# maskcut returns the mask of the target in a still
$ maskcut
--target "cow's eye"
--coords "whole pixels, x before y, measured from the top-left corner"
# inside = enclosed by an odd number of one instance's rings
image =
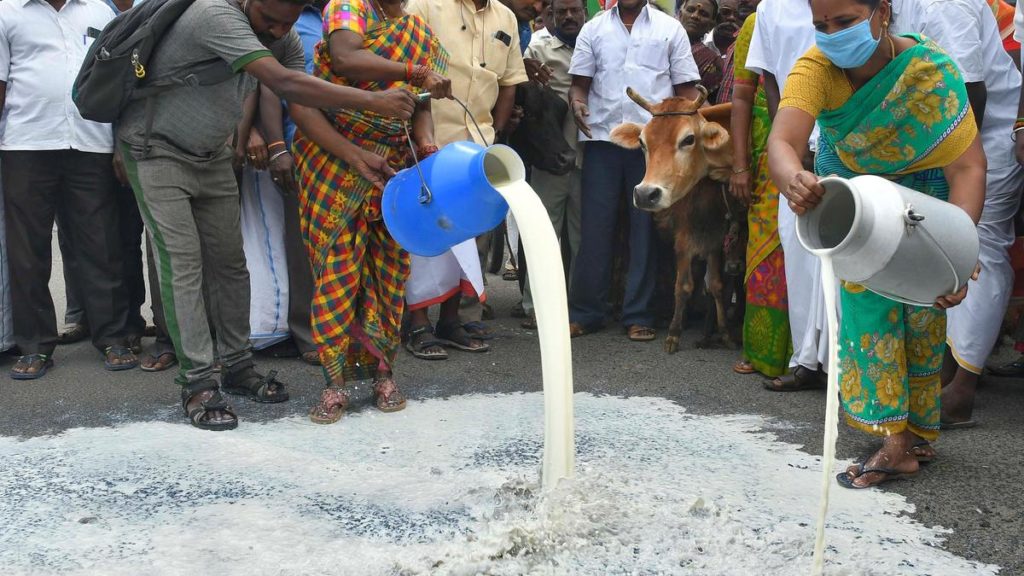
[[[679,146],[681,148],[692,146],[695,142],[695,136],[692,134],[688,135],[680,141]]]

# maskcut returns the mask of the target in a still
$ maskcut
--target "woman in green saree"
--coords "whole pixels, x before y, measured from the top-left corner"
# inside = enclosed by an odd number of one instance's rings
[[[936,45],[918,35],[893,36],[888,32],[892,14],[888,0],[811,0],[817,45],[798,61],[789,77],[768,144],[771,176],[797,215],[814,208],[824,193],[818,176],[834,174],[848,178],[863,174],[876,174],[959,206],[977,223],[984,200],[986,162],[963,82],[955,65]],[[840,390],[848,425],[883,438],[883,446],[869,458],[836,477],[847,488],[864,488],[919,472],[919,463],[936,457],[929,443],[937,438],[939,430],[940,371],[945,343],[945,309],[961,302],[967,290],[939,298],[933,308],[906,306],[868,291],[863,287],[843,282],[840,295],[841,324],[838,342]],[[822,130],[814,174],[804,170],[801,162],[815,120]]]

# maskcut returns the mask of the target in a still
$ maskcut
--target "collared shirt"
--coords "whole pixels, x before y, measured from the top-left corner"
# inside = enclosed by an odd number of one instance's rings
[[[98,33],[114,17],[114,13],[100,0],[69,0],[59,12],[43,0],[0,0],[0,81],[8,85],[0,130],[0,150],[53,150],[72,149],[86,152],[112,153],[113,139],[110,125],[83,120],[71,97],[72,87],[89,47]]]
[[[568,103],[569,99],[568,93],[571,83],[571,78],[569,70],[574,49],[558,38],[552,35],[541,37],[535,35],[525,53],[525,57],[535,59],[548,66],[553,71],[548,85]],[[570,111],[566,115],[563,125],[563,133],[568,144],[575,150],[577,146],[578,132],[573,115]]]
[[[627,97],[626,88],[631,87],[640,95],[654,103],[674,95],[673,86],[699,80],[700,76],[690,50],[689,41],[679,21],[645,4],[632,27],[632,32],[628,31],[620,18],[618,5],[585,23],[578,36],[570,67],[570,74],[593,78],[588,99],[590,125],[593,140],[609,141],[611,129],[625,122],[647,123],[651,115]],[[580,140],[588,140],[581,133]]]
[[[758,74],[769,73],[776,78],[780,95],[784,93],[786,79],[798,59],[806,53],[815,43],[815,30],[812,22],[813,18],[808,0],[770,0],[759,3],[756,13],[755,27],[746,62],[745,68]],[[808,144],[812,150],[816,149],[818,128],[816,124]]]
[[[965,83],[984,82],[987,93],[981,136],[989,169],[1007,168],[1016,164],[1013,147],[1009,140],[1017,114],[1021,82],[1021,76],[1011,58],[1004,49],[998,25],[990,8],[979,0],[892,0],[894,33],[920,33],[935,41],[958,65]]]
[[[512,11],[497,1],[491,0],[479,11],[471,0],[412,0],[407,7],[408,13],[420,15],[427,23],[450,55],[448,74],[452,84],[453,95],[466,104],[478,124],[487,142],[481,142],[471,119],[457,102],[446,100],[434,100],[431,104],[436,144],[440,146],[454,141],[472,140],[482,144],[492,143],[495,135],[492,112],[498,97],[499,87],[513,86],[528,80],[519,46],[518,23]]]

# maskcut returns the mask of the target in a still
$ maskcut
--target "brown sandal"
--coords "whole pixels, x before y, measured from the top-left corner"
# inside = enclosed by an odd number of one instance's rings
[[[398,388],[391,375],[379,376],[374,383],[375,405],[381,412],[390,413],[403,410],[407,404],[407,400]],[[390,391],[385,393],[385,389],[390,383]]]
[[[309,416],[311,421],[318,424],[332,424],[340,420],[348,406],[349,402],[349,395],[344,389],[336,386],[330,386],[323,391],[320,402],[312,407],[309,412]]]
[[[748,360],[740,360],[735,363],[733,367],[733,371],[738,374],[747,375],[756,373],[757,371],[753,366]]]
[[[149,355],[140,362],[140,370],[151,373],[164,371],[178,364],[177,355],[173,352],[165,352],[155,356]]]
[[[646,342],[653,341],[656,337],[656,333],[654,329],[649,327],[638,325],[633,325],[628,327],[627,331],[628,337],[631,341],[638,342]]]
[[[576,338],[581,337],[589,334],[593,332],[593,330],[588,329],[581,324],[573,322],[574,323],[570,323],[569,328],[570,338]]]

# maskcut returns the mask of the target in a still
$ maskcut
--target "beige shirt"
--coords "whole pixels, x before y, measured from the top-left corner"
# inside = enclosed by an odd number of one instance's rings
[[[573,48],[552,35],[543,36],[538,38],[535,34],[523,57],[537,59],[553,71],[548,85],[565,100],[568,105],[569,99],[568,93],[571,83],[571,76],[568,72],[573,52]],[[566,114],[563,126],[563,132],[566,140],[573,149],[577,150],[578,138],[578,131],[571,111]]]
[[[435,100],[431,102],[436,144],[440,146],[454,141],[471,139],[481,144],[493,143],[494,134],[492,111],[497,99],[499,87],[511,86],[528,81],[519,46],[518,25],[514,14],[497,0],[490,0],[483,9],[477,11],[472,0],[411,0],[407,8],[408,13],[421,15],[450,55],[448,71],[454,96],[466,104],[479,125],[487,142],[481,142],[471,119],[457,102],[446,100]]]

